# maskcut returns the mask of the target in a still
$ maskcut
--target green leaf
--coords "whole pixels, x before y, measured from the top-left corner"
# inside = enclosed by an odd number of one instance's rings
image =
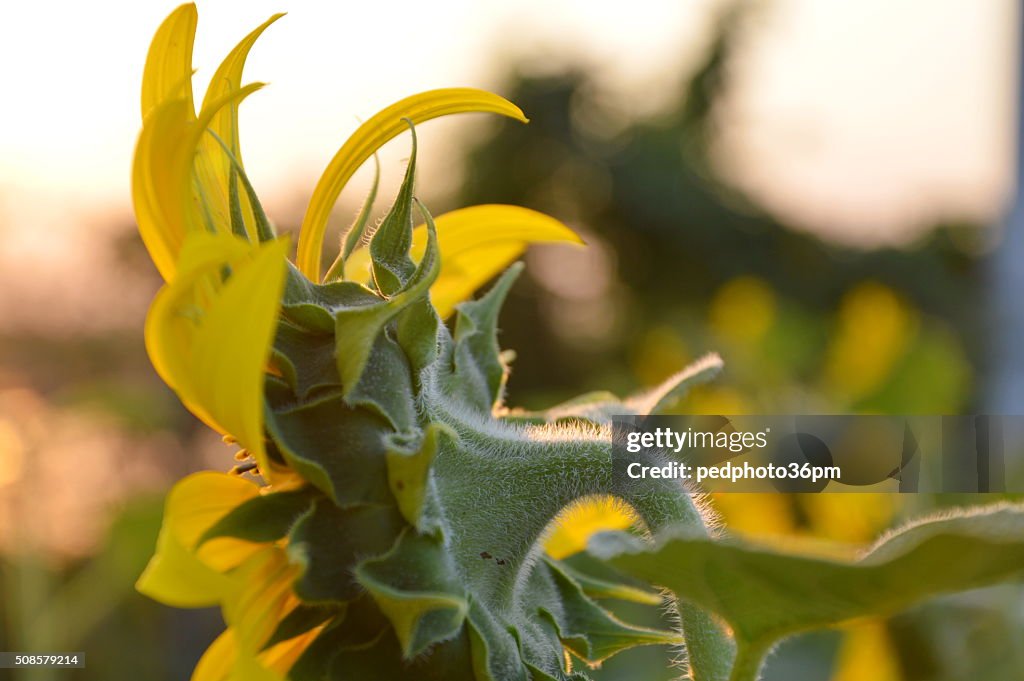
[[[430,299],[422,299],[414,303],[397,317],[396,339],[406,354],[413,371],[417,374],[435,361],[438,354],[438,333],[441,321]]]
[[[434,644],[449,639],[459,632],[468,610],[468,604],[455,569],[440,540],[431,536],[421,535],[412,530],[402,534],[391,551],[382,556],[362,561],[355,570],[356,579],[371,595],[381,610],[390,621],[401,644],[402,655],[406,660],[415,657]]]
[[[856,617],[891,614],[921,600],[939,594],[980,587],[1019,578],[1024,570],[1024,507],[1004,505],[965,512],[953,517],[916,523],[885,538],[857,562],[843,562],[804,555],[785,554],[734,540],[713,540],[679,528],[663,533],[653,545],[622,534],[601,534],[592,541],[591,552],[626,573],[672,590],[679,598],[693,602],[720,615],[731,625],[740,646],[740,665],[783,637],[799,631],[828,626]]]
[[[275,337],[272,356],[275,365],[289,385],[296,398],[301,401],[306,399],[314,389],[341,385],[334,357],[335,342],[332,334],[311,331],[280,318]]]
[[[403,660],[400,646],[393,632],[386,630],[372,645],[360,648],[348,647],[341,650],[332,661],[328,681],[395,681],[405,679],[420,681],[449,681],[472,678],[472,671],[469,665],[468,645],[463,635],[447,641],[432,648],[429,655],[419,657],[412,660]]]
[[[623,577],[585,552],[581,552],[560,561],[556,561],[559,570],[571,577],[578,584],[587,596],[597,599],[613,599],[660,607],[664,599],[660,594],[647,588],[643,588],[637,584],[625,583]]]
[[[342,605],[342,613],[326,626],[300,656],[289,670],[288,677],[289,681],[324,681],[329,678],[329,671],[332,663],[342,650],[353,648],[357,649],[371,647],[387,632],[388,624],[367,594],[358,595],[351,603]]]
[[[465,302],[456,306],[457,314],[454,335],[455,345],[453,358],[455,367],[452,379],[453,388],[459,391],[466,403],[488,414],[501,402],[508,373],[508,367],[502,359],[497,339],[497,322],[500,310],[511,287],[523,269],[523,264],[517,263],[508,268],[489,291],[478,300]]]
[[[448,681],[473,678],[470,666],[469,641],[464,633],[434,646],[428,655],[423,655],[408,661],[404,660],[399,642],[388,622],[368,595],[364,594],[349,605],[345,617],[337,619],[325,628],[294,664],[288,674],[289,681],[362,681],[414,679],[418,681]]]

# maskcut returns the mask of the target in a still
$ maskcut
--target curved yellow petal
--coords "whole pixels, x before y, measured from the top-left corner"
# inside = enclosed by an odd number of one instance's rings
[[[241,88],[242,73],[250,50],[263,32],[271,25],[285,15],[279,12],[252,31],[236,45],[222,62],[213,76],[204,97],[202,109],[212,108],[218,100]],[[210,129],[220,137],[240,161],[239,149],[237,108],[230,107],[221,110],[211,120]],[[223,159],[222,167],[226,179],[229,166],[227,159]]]
[[[256,655],[240,650],[235,631],[229,627],[214,641],[201,658],[192,675],[191,681],[285,681],[288,672],[297,660],[322,631],[324,627],[320,626],[291,639],[277,643]]]
[[[288,239],[280,239],[255,247],[229,234],[191,233],[182,252],[182,272],[156,295],[147,317],[145,334],[147,350],[157,372],[194,414],[220,433],[231,435],[254,456],[266,474],[272,470],[267,460],[263,435],[263,384],[284,283]],[[231,276],[222,283],[224,268],[230,269]]]
[[[632,526],[636,521],[635,515],[622,504],[609,497],[596,497],[586,499],[564,510],[554,521],[554,528],[547,538],[544,545],[547,554],[556,559],[562,559],[584,550],[590,537],[599,531],[623,530]]]
[[[329,216],[339,195],[356,170],[384,144],[408,128],[403,119],[408,119],[417,124],[445,115],[466,112],[490,112],[527,122],[521,110],[500,96],[473,88],[450,88],[429,91],[408,97],[382,110],[362,124],[344,144],[330,162],[314,190],[301,226],[296,263],[299,269],[314,282],[320,280],[322,246]]]
[[[467,299],[481,286],[498,274],[523,253],[529,244],[560,242],[583,244],[582,240],[569,228],[557,220],[540,212],[516,206],[491,204],[464,208],[444,214],[435,219],[441,258],[441,273],[431,288],[431,300],[442,317],[450,316],[455,305]],[[367,282],[369,275],[369,250],[362,248],[352,253],[345,266],[345,278]],[[414,229],[412,251],[413,258],[417,260],[423,255],[426,239],[425,225]]]
[[[266,668],[284,677],[302,654],[314,641],[324,628],[323,624],[303,634],[276,644],[268,648],[259,655],[258,659]]]
[[[146,119],[137,144],[133,161],[132,180],[133,204],[141,236],[153,260],[164,279],[170,282],[176,271],[176,258],[187,234],[199,230],[230,230],[227,214],[227,186],[219,183],[210,169],[212,165],[206,149],[199,147],[214,117],[226,107],[231,106],[261,87],[259,82],[233,91],[203,109],[198,119],[190,118],[191,103],[182,99],[165,101],[156,107]]]
[[[221,602],[232,587],[230,578],[204,563],[178,540],[169,529],[163,528],[159,534],[155,554],[136,583],[136,589],[141,593],[166,605],[184,608],[213,606]]]
[[[132,195],[135,215],[141,237],[156,267],[165,280],[171,280],[175,271],[175,260],[186,232],[186,222],[184,218],[183,192],[179,178],[180,170],[185,164],[181,142],[187,129],[189,105],[184,99],[164,102],[148,116],[138,139],[134,155],[132,174]]]
[[[218,561],[210,561],[195,551],[195,545],[203,533],[234,508],[259,494],[259,487],[251,481],[221,473],[201,472],[189,476],[178,482],[168,495],[165,505],[164,516],[155,554],[135,587],[142,593],[163,603],[179,607],[202,607],[219,603],[233,591],[231,580],[222,573],[225,568],[242,563],[263,546],[230,539],[214,540],[220,543]]]
[[[289,562],[283,549],[276,546],[268,546],[252,556],[231,573],[232,578],[239,586],[222,604],[225,622],[235,631],[238,646],[253,655],[262,649],[294,602],[292,586],[300,571],[299,567]]]
[[[141,112],[144,119],[163,102],[177,99],[185,101],[191,118],[195,118],[191,80],[192,72],[192,55],[198,16],[196,5],[189,3],[180,6],[169,15],[157,30],[151,43],[144,68],[141,92]]]
[[[215,108],[218,101],[241,89],[242,72],[250,50],[263,32],[272,24],[282,17],[284,13],[278,13],[252,31],[236,45],[219,66],[212,78],[203,99],[202,110]],[[203,135],[200,145],[200,157],[207,167],[203,169],[208,176],[202,179],[209,185],[218,188],[219,199],[226,202],[227,190],[231,181],[231,163],[218,142],[212,135]],[[238,101],[233,101],[230,105],[219,108],[210,120],[209,128],[228,148],[241,165],[242,160],[238,127]],[[256,242],[255,221],[247,194],[239,190],[239,199],[245,224],[251,240]]]
[[[229,676],[236,662],[238,655],[237,645],[233,631],[229,627],[209,646],[200,659],[192,673],[191,681],[225,681]]]
[[[202,471],[188,476],[179,481],[168,494],[165,504],[164,525],[170,528],[176,537],[184,546],[193,548],[203,534],[236,507],[260,495],[260,487],[256,482],[240,476],[212,471]]]

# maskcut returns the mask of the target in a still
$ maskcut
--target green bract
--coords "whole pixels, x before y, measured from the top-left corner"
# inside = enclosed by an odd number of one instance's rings
[[[268,456],[312,483],[308,489],[259,496],[235,508],[206,533],[205,539],[229,536],[258,542],[287,538],[289,556],[302,566],[294,591],[316,613],[303,622],[307,628],[327,624],[291,670],[291,679],[470,679],[498,681],[587,678],[573,668],[566,653],[592,664],[634,645],[681,643],[679,633],[636,627],[619,621],[598,603],[601,596],[652,598],[625,583],[611,584],[575,571],[544,555],[540,539],[559,512],[580,498],[611,493],[629,504],[652,531],[679,523],[700,532],[703,522],[688,493],[670,483],[617,491],[611,477],[611,443],[600,415],[630,411],[627,403],[582,403],[550,412],[551,420],[571,421],[571,425],[543,424],[544,414],[499,419],[508,370],[496,340],[499,308],[522,266],[513,265],[481,299],[458,305],[453,331],[443,324],[430,303],[428,291],[438,273],[439,256],[432,217],[414,198],[415,140],[399,197],[369,242],[373,278],[369,287],[349,280],[317,285],[290,267],[272,357],[281,374],[266,381]],[[730,642],[707,617],[686,607],[682,621],[702,634],[690,658],[703,678],[721,678],[729,658]],[[427,248],[419,263],[410,258],[414,214],[419,212],[428,227]],[[719,364],[708,360],[698,373],[685,375],[648,400],[652,408],[675,387],[712,374]],[[291,636],[302,632],[293,621],[284,621]]]

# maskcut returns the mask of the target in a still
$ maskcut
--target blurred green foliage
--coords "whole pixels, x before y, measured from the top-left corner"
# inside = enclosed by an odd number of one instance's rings
[[[724,354],[725,376],[679,408],[690,411],[820,412],[854,410],[900,413],[968,412],[978,401],[977,374],[986,354],[981,287],[983,261],[960,245],[970,225],[937,225],[909,249],[852,250],[829,243],[785,224],[720,178],[710,157],[719,108],[731,85],[730,70],[741,15],[727,13],[701,62],[680,84],[677,104],[650,120],[624,121],[602,99],[586,69],[567,67],[561,75],[534,76],[513,71],[497,90],[522,107],[533,120],[529,126],[499,123],[469,154],[459,204],[499,202],[527,205],[586,228],[592,255],[553,250],[513,291],[502,315],[502,346],[516,350],[509,403],[540,408],[587,389],[612,388],[622,393],[659,380],[709,349]],[[117,511],[105,545],[91,558],[67,563],[45,555],[0,554],[0,650],[85,650],[89,666],[82,671],[0,673],[0,681],[184,679],[221,626],[218,612],[169,610],[134,593],[134,582],[152,552],[160,517],[160,501],[136,501]],[[0,332],[0,353],[52,402],[68,409],[99,409],[116,415],[127,430],[173,433],[187,443],[197,427],[151,373],[140,335],[81,338],[18,337]],[[885,622],[897,669],[904,681],[1013,680],[1023,667],[1020,588],[1007,587],[943,599]],[[828,680],[846,642],[841,632],[823,632],[787,641],[769,661],[765,681]],[[810,519],[823,516],[817,502],[779,496],[768,506],[737,499],[722,500],[727,521],[748,519],[756,531],[823,534]],[[672,651],[637,648],[607,662],[594,676],[604,681],[659,681],[673,678]],[[888,507],[866,524],[865,532],[954,502],[977,503],[976,499],[933,499],[922,496]],[[201,467],[195,452],[163,464],[174,475]],[[133,235],[122,256],[138,260],[142,248]],[[850,517],[864,510],[845,508],[835,512]]]
[[[197,658],[220,629],[219,614],[211,610],[184,612],[170,610],[134,592],[134,584],[153,551],[162,513],[162,499],[139,499],[117,511],[104,544],[92,558],[70,565],[60,565],[43,555],[7,555],[0,560],[0,648],[9,651],[85,651],[87,668],[70,670],[29,669],[0,671],[0,681],[37,681],[146,679],[156,681],[188,678]]]

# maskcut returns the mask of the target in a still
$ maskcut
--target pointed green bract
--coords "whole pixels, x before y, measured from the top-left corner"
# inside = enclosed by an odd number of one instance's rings
[[[452,429],[442,424],[429,424],[419,446],[412,450],[396,445],[389,446],[387,453],[387,460],[389,484],[399,509],[408,523],[419,529],[426,529],[421,526],[421,519],[429,490],[431,466],[441,447],[456,441],[458,436]]]
[[[385,296],[393,295],[405,286],[417,267],[409,255],[412,243],[413,217],[412,218],[414,198],[413,192],[416,162],[416,134],[410,123],[412,142],[410,155],[405,175],[396,200],[376,231],[369,245],[373,279],[379,291]]]
[[[199,539],[198,545],[220,537],[230,537],[255,542],[271,542],[285,537],[298,519],[309,511],[314,501],[314,497],[309,490],[297,490],[268,494],[255,497],[236,507],[203,533]]]
[[[377,336],[388,322],[401,312],[424,298],[439,272],[439,258],[437,250],[436,232],[431,217],[425,212],[430,237],[424,257],[400,290],[387,300],[361,307],[334,310],[336,349],[336,358],[345,396],[350,396],[358,384]]]
[[[506,270],[486,295],[477,300],[458,305],[454,337],[455,342],[454,357],[455,370],[452,380],[454,388],[460,392],[468,405],[473,406],[488,414],[501,403],[509,368],[503,361],[497,339],[498,315],[509,290],[523,269],[522,264],[516,264]]]
[[[401,644],[403,656],[409,659],[421,653],[430,646],[453,637],[459,632],[468,610],[468,603],[452,562],[438,538],[411,531],[403,534],[390,552],[380,557],[364,561],[355,570],[355,578],[367,590],[390,621]]]
[[[353,223],[344,234],[341,243],[341,248],[337,257],[325,276],[325,282],[344,279],[346,262],[354,251],[362,244],[368,230],[372,208],[377,196],[380,177],[380,163],[378,157],[375,153],[374,158],[375,169],[373,182],[370,191],[364,201]]]

